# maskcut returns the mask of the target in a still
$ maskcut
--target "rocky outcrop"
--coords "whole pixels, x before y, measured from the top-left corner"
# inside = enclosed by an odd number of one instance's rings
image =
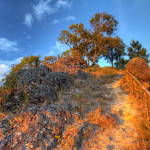
[[[16,77],[17,87],[9,96],[7,100],[3,110],[6,111],[12,111],[17,109],[18,108],[25,102],[29,104],[35,105],[43,103],[50,104],[53,102],[57,101],[58,97],[57,96],[57,92],[60,90],[68,90],[73,83],[72,79],[69,77],[67,73],[61,72],[51,72],[51,69],[45,66],[39,66],[39,67],[26,70],[23,70],[17,73],[17,79]]]
[[[144,81],[150,81],[150,69],[147,63],[144,59],[137,57],[135,58],[134,58],[126,65],[126,69],[138,78]]]

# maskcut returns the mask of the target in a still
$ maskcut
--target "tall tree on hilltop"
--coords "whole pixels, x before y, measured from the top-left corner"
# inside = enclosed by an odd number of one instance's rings
[[[106,60],[111,63],[113,69],[113,66],[114,60],[118,61],[121,57],[125,55],[124,49],[125,51],[125,45],[122,40],[118,37],[107,37],[106,39],[105,37],[106,48],[107,46],[107,50],[106,53],[105,51],[103,55]]]
[[[89,61],[92,61],[93,65],[97,62],[102,55],[103,54],[107,53],[107,44],[109,44],[105,42],[109,40],[105,38],[111,37],[113,38],[117,29],[118,22],[117,22],[113,16],[108,14],[104,12],[105,13],[96,13],[92,18],[90,21],[91,27],[91,29],[86,29],[82,23],[78,24],[73,24],[69,27],[69,31],[67,30],[63,30],[60,32],[60,36],[58,39],[60,42],[69,46],[71,51],[71,54],[78,57],[82,58],[86,57],[89,65]]]
[[[75,51],[78,56],[81,57],[83,56],[83,50],[81,48],[81,41],[82,41],[81,37],[81,33],[84,29],[84,25],[80,23],[81,24],[73,24],[69,27],[69,31],[67,30],[62,30],[60,33],[60,38],[58,38],[58,42],[59,41],[64,44],[68,45],[72,51]]]
[[[147,50],[141,46],[143,45],[138,41],[136,41],[132,40],[130,43],[130,47],[128,47],[127,52],[128,50],[128,55],[130,59],[131,61],[131,59],[136,57],[140,57],[144,59],[145,59],[146,62],[149,62],[148,58],[149,56],[149,54],[147,54]]]
[[[92,47],[91,51],[93,55],[93,65],[94,65],[96,61],[100,58],[102,54],[104,54],[107,50],[105,37],[112,36],[114,35],[114,33],[117,29],[118,22],[115,19],[112,15],[108,15],[108,14],[104,12],[102,13],[96,13],[92,19],[91,18],[90,23],[92,28],[91,33],[92,31],[92,39],[93,49]]]

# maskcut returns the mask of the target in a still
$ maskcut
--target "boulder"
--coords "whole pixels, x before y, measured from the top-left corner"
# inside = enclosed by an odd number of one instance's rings
[[[48,75],[51,71],[51,69],[43,65],[42,65],[40,66],[39,66],[35,68],[28,69],[22,70],[17,73],[17,83],[19,87],[26,85],[28,86],[29,85],[36,82],[37,84],[41,84],[41,79]]]
[[[139,79],[143,80],[144,81],[150,81],[150,70],[149,66],[145,60],[141,58],[137,57],[135,58],[134,58],[129,62],[127,63],[126,68],[127,70]]]
[[[14,111],[18,109],[23,103],[34,104],[36,105],[44,103],[46,104],[50,104],[56,101],[57,101],[58,97],[57,95],[57,91],[61,90],[65,90],[67,91],[73,83],[72,79],[71,79],[67,73],[61,72],[51,72],[51,69],[43,65],[38,67],[21,71],[17,73],[17,88],[14,90],[12,92],[9,96],[3,108],[4,111]]]

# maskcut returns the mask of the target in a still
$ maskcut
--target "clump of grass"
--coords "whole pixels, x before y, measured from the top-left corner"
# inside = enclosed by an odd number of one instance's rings
[[[76,99],[80,99],[82,97],[82,93],[74,93],[73,98]]]
[[[81,84],[79,80],[75,80],[74,83],[74,85],[76,88],[80,88],[81,86]]]

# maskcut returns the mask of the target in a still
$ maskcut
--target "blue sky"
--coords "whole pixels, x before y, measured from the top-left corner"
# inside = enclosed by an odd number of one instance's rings
[[[83,23],[88,29],[90,26],[89,21],[94,14],[98,12],[106,12],[113,15],[119,21],[118,29],[116,33],[123,40],[126,45],[130,45],[130,41],[133,39],[138,40],[147,50],[149,54],[150,50],[150,29],[149,31],[150,23],[150,0],[0,0],[0,75],[6,73],[10,70],[11,64],[16,64],[20,62],[21,58],[25,56],[36,55],[41,55],[42,60],[46,55],[55,55],[60,54],[64,51],[68,49],[66,46],[59,43],[57,41],[60,31],[64,29],[68,29],[69,25],[76,23]],[[102,60],[98,63],[102,66],[109,65],[106,61]]]

